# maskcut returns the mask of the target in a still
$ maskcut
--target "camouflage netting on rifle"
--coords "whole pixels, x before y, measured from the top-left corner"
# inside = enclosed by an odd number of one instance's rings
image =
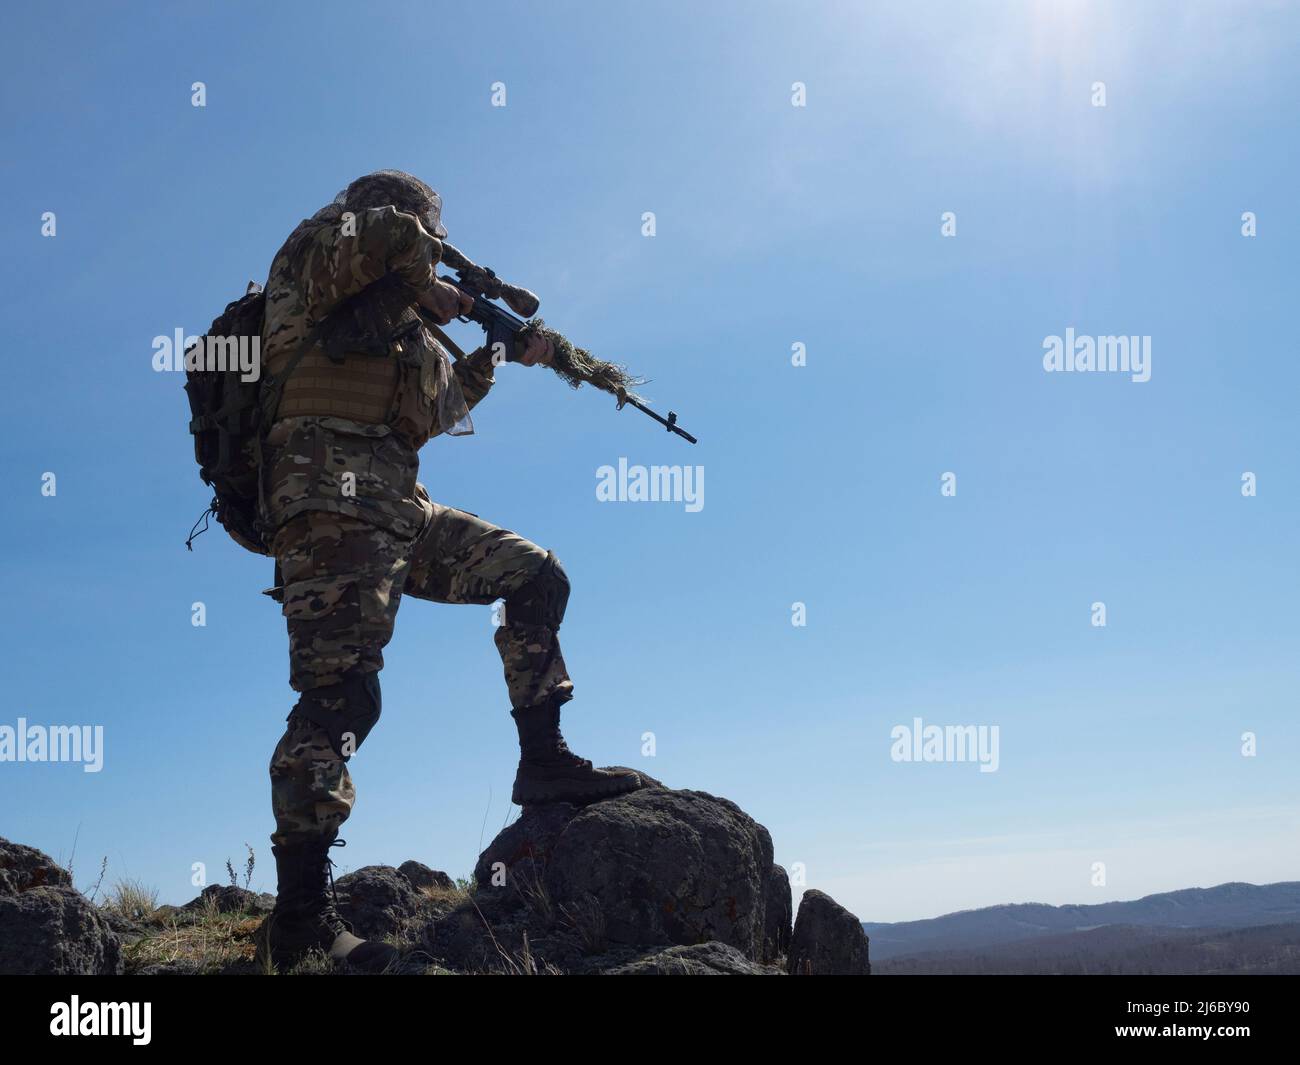
[[[586,383],[621,398],[627,394],[639,399],[630,389],[645,383],[644,379],[633,377],[625,367],[596,358],[586,350],[577,347],[562,334],[545,326],[544,320],[536,317],[528,323],[522,334],[525,338],[531,333],[542,333],[552,341],[554,355],[550,368],[575,389]]]

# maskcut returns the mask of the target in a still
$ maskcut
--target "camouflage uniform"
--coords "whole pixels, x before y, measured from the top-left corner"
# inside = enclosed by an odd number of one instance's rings
[[[334,838],[356,799],[346,763],[380,715],[378,673],[403,593],[435,602],[487,604],[505,598],[507,618],[495,635],[513,708],[572,697],[556,634],[568,595],[568,582],[552,553],[466,512],[434,504],[417,480],[419,446],[441,430],[437,406],[456,385],[471,409],[494,384],[490,354],[482,348],[454,364],[448,379],[446,354],[419,322],[382,358],[351,352],[333,365],[312,334],[327,315],[389,278],[416,289],[430,285],[441,246],[415,216],[387,207],[357,212],[351,222],[328,210],[301,224],[275,258],[268,280],[262,358],[272,380],[278,380],[299,348],[307,352],[287,376],[265,451],[263,521],[271,529],[290,641],[290,683],[301,695],[270,762],[277,845]]]

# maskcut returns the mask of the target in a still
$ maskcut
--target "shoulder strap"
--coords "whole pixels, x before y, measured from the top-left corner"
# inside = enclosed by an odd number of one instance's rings
[[[269,382],[258,403],[259,419],[253,435],[253,446],[257,464],[258,508],[257,530],[270,554],[270,545],[266,541],[266,529],[262,527],[261,520],[267,512],[265,485],[263,438],[275,417],[284,384],[307,352],[318,342],[326,320],[322,320],[307,333],[289,359],[282,372]]]
[[[280,374],[269,382],[259,404],[262,416],[261,429],[268,429],[275,416],[283,389],[289,377],[309,350],[315,346],[323,333],[327,318],[319,322],[307,333],[291,356]]]
[[[424,324],[435,336],[453,355],[458,362],[466,358],[466,354],[454,340],[436,324],[428,318],[422,316]]]

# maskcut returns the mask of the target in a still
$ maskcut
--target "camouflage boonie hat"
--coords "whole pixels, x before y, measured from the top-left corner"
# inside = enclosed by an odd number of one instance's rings
[[[438,193],[418,178],[399,170],[382,170],[357,178],[335,198],[335,203],[354,211],[391,205],[420,218],[426,229],[441,240],[448,236],[441,220],[442,201]]]

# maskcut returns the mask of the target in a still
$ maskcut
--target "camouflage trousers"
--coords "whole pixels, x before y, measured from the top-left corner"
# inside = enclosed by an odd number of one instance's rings
[[[355,791],[346,763],[378,716],[378,676],[403,594],[439,603],[485,604],[505,599],[504,619],[493,636],[503,663],[511,706],[530,706],[553,696],[567,700],[573,691],[556,636],[568,596],[568,581],[554,556],[529,541],[466,512],[433,504],[433,517],[414,541],[358,519],[318,510],[301,514],[281,526],[271,546],[280,568],[290,647],[290,685],[303,695],[273,753],[270,766],[276,845],[334,836],[355,805]],[[373,689],[373,713],[364,705]]]

